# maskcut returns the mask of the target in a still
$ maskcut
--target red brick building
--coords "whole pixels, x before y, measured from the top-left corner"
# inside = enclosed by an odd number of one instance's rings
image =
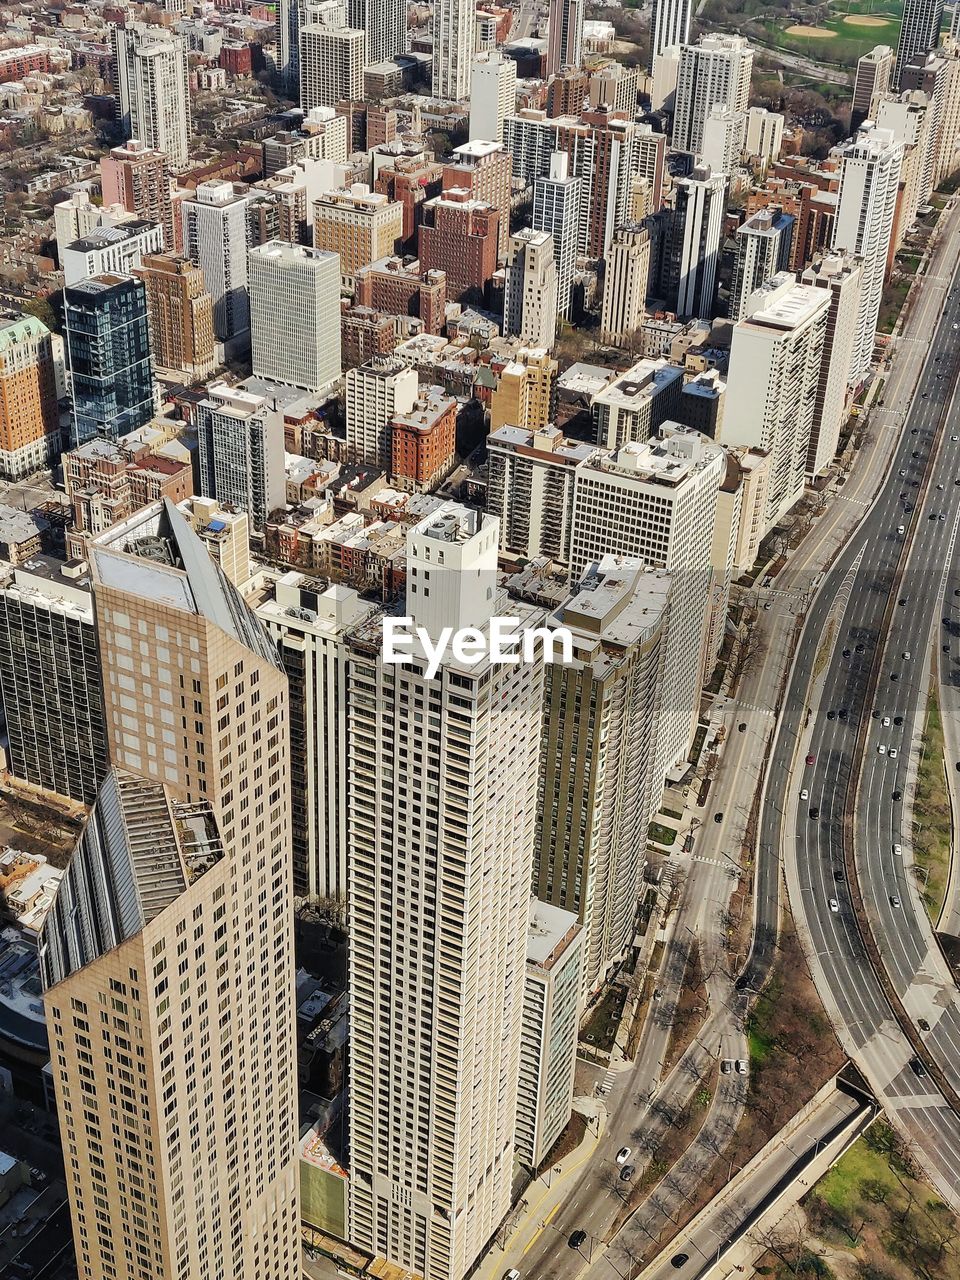
[[[440,388],[423,388],[410,413],[395,417],[391,423],[391,475],[396,487],[409,491],[426,491],[431,489],[453,470],[455,459],[457,404],[455,399],[444,395]]]
[[[446,299],[446,274],[441,270],[423,271],[417,258],[387,257],[360,269],[356,276],[356,301],[357,305],[395,316],[414,316],[420,318],[427,333],[440,334],[443,328]]]
[[[341,357],[344,372],[364,363],[374,355],[390,353],[394,348],[396,337],[396,328],[393,314],[384,314],[365,306],[354,306],[341,309]]]
[[[422,271],[445,271],[448,301],[478,302],[482,300],[488,283],[497,269],[500,214],[496,208],[460,190],[450,190],[444,195],[426,203],[424,207],[424,220],[419,229],[419,258]]]
[[[407,157],[397,156],[392,163],[381,167],[374,185],[376,191],[387,195],[391,201],[400,202],[403,207],[403,219],[402,236],[404,247],[414,250],[424,204],[442,193],[444,169],[440,164]]]

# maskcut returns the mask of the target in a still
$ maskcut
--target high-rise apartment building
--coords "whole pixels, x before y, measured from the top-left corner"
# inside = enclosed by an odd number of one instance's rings
[[[250,194],[246,188],[238,189],[231,182],[211,181],[199,184],[192,196],[181,201],[181,211],[184,254],[202,269],[206,289],[212,298],[214,331],[217,338],[225,342],[246,334],[249,328],[248,267],[247,253],[249,240],[247,209]]]
[[[290,1280],[300,1275],[292,894],[290,881],[287,685],[272,641],[173,505],[166,502],[90,548],[111,766],[45,923],[40,948],[46,1014],[79,1273],[159,1280],[205,1280],[214,1275]]]
[[[359,306],[396,316],[416,316],[422,321],[424,332],[438,335],[445,325],[446,277],[444,271],[424,271],[416,258],[387,257],[358,270],[355,280],[356,287],[355,300]]]
[[[540,431],[552,420],[555,388],[558,366],[546,348],[521,348],[501,370],[491,398],[490,415],[490,431],[496,431],[501,425],[510,424],[529,431]]]
[[[118,121],[126,137],[139,140],[145,147],[164,153],[173,171],[185,168],[189,161],[189,140],[192,133],[189,90],[189,73],[186,44],[183,37],[166,28],[135,22],[125,26],[111,26]]]
[[[698,433],[665,423],[659,440],[624,445],[613,454],[598,450],[576,469],[570,567],[572,580],[579,580],[589,567],[607,555],[624,556],[674,574],[665,657],[655,777],[663,777],[676,762],[685,759],[695,726],[703,678],[711,573],[711,552],[719,488],[726,470],[725,450]]]
[[[315,391],[332,386],[341,374],[340,295],[340,264],[336,253],[274,240],[250,250],[248,268],[253,375]]]
[[[433,97],[453,101],[463,101],[470,95],[472,62],[476,46],[476,0],[438,0],[434,7],[432,31],[433,39],[431,92]]]
[[[801,283],[828,291],[830,299],[824,343],[824,354],[819,375],[806,464],[807,475],[814,477],[823,472],[836,455],[841,430],[847,416],[848,398],[847,374],[856,337],[856,326],[860,308],[863,268],[857,259],[843,255],[828,255],[819,259],[802,273]]]
[[[268,179],[297,163],[310,160],[328,160],[336,164],[345,165],[347,160],[347,120],[330,107],[315,107],[306,113],[298,129],[281,131],[262,142],[264,179]]]
[[[517,1155],[533,1171],[541,1166],[570,1119],[574,1094],[577,1040],[583,982],[584,934],[575,914],[534,899],[530,905],[516,1138]]]
[[[653,73],[655,60],[669,48],[688,45],[690,37],[691,0],[654,0],[651,30],[651,42],[649,64],[649,71]]]
[[[855,137],[839,148],[840,184],[832,242],[833,250],[862,258],[861,304],[857,324],[857,340],[854,346],[848,378],[849,385],[855,388],[861,384],[870,368],[895,216],[903,149],[889,131],[863,126]]]
[[[418,395],[419,383],[417,372],[395,356],[376,356],[365,363],[348,371],[345,382],[345,408],[347,447],[352,459],[375,465],[389,472],[392,454],[390,424],[394,417],[411,411]]]
[[[54,463],[60,454],[60,438],[57,387],[56,357],[51,333],[39,319],[27,314],[0,316],[0,476],[9,480],[19,480]]]
[[[744,37],[713,33],[702,36],[697,45],[683,45],[680,54],[673,123],[672,145],[675,150],[701,155],[704,125],[711,110],[718,105],[732,112],[743,113],[747,110],[753,61],[753,51]]]
[[[391,60],[408,48],[407,29],[407,17],[405,0],[347,0],[347,26],[365,32],[365,64],[369,65]]]
[[[205,289],[203,272],[188,258],[164,254],[148,254],[143,257],[140,266],[132,272],[145,286],[152,354],[155,366],[167,376],[184,377],[188,382],[208,377],[215,366],[215,344],[212,301]]]
[[[496,208],[499,214],[498,256],[502,258],[506,253],[509,237],[512,190],[511,185],[511,157],[501,143],[489,140],[475,140],[453,149],[453,160],[443,168],[442,189],[445,194],[454,188]]]
[[[888,263],[901,247],[907,231],[914,223],[918,209],[927,203],[933,189],[937,147],[937,123],[934,105],[922,90],[908,90],[896,97],[889,96],[880,102],[875,122],[879,128],[889,130],[903,148],[900,176],[900,190],[888,256]]]
[[[944,0],[905,0],[896,55],[895,83],[898,88],[903,88],[903,72],[918,56],[923,57],[939,46],[944,7]]]
[[[346,633],[374,613],[376,606],[360,598],[354,589],[338,584],[321,591],[316,579],[289,572],[271,583],[264,598],[256,606],[257,616],[274,639],[289,681],[291,811],[294,894],[314,900],[328,898],[346,901],[348,836],[346,778],[347,728]]]
[[[576,266],[580,201],[582,184],[580,178],[569,176],[569,158],[564,151],[551,154],[549,174],[535,178],[533,193],[532,225],[535,230],[548,232],[552,238],[557,272],[557,308],[560,319],[569,319],[571,315],[571,294]]]
[[[305,16],[305,8],[303,0],[278,0],[277,9],[277,25],[278,67],[284,86],[288,92],[296,93],[299,89],[300,59],[300,28]]]
[[[469,141],[480,140],[502,143],[504,122],[516,109],[517,63],[499,49],[477,52],[473,62],[471,77],[469,129]]]
[[[616,345],[626,342],[638,329],[645,315],[645,304],[649,288],[651,247],[649,228],[643,224],[629,223],[615,229],[606,265],[603,287],[601,319],[601,341]]]
[[[894,66],[894,52],[888,45],[878,45],[858,59],[852,98],[850,129],[853,136],[865,120],[875,121],[878,106],[890,89]]]
[[[326,21],[312,20],[316,10],[309,5],[305,14],[311,20],[301,24],[299,64],[301,106],[306,111],[319,106],[335,107],[338,102],[363,99],[363,70],[366,63],[366,34],[363,30],[343,25],[332,26]]]
[[[448,301],[483,302],[486,288],[496,271],[499,253],[500,214],[494,206],[456,190],[452,190],[423,204],[423,219],[418,232],[418,256],[423,270],[445,272]]]
[[[762,107],[752,106],[746,112],[744,143],[744,153],[747,159],[757,164],[764,171],[779,159],[782,143],[785,123],[784,116],[780,113],[770,111]]]
[[[790,259],[795,218],[774,207],[769,207],[756,212],[739,226],[736,236],[736,253],[727,318],[735,322],[743,318],[751,295],[768,279],[787,269]]]
[[[171,183],[168,159],[165,153],[148,147],[137,139],[133,138],[123,145],[112,149],[100,162],[102,196],[105,205],[120,204],[126,210],[140,219],[160,224],[163,229],[163,246],[168,252],[173,250],[175,239],[171,201]]]
[[[113,441],[148,422],[159,408],[150,347],[146,292],[142,283],[131,276],[103,275],[66,287],[63,296],[67,388],[71,404],[71,442],[73,446],[97,436]]]
[[[643,358],[628,370],[618,375],[593,397],[591,404],[595,443],[606,449],[615,450],[627,442],[645,442],[655,435],[663,423],[675,420],[683,384],[683,370],[662,357],[657,359]]]
[[[703,164],[714,172],[729,176],[740,162],[743,145],[745,118],[743,113],[718,105],[709,110],[703,126],[702,142],[700,155]]]
[[[581,66],[583,58],[583,32],[585,0],[550,0],[548,24],[547,62],[546,67],[548,78],[564,68]]]
[[[749,299],[746,317],[734,327],[727,390],[729,405],[737,407],[724,415],[720,436],[724,444],[766,449],[771,455],[767,500],[767,528],[771,528],[802,498],[818,384],[823,367],[829,363],[829,353],[824,349],[831,298],[825,290],[797,283],[795,275],[784,272],[766,281]]]
[[[697,166],[690,176],[678,180],[675,186],[661,273],[661,285],[679,317],[713,318],[726,199],[727,179]]]
[[[51,581],[17,568],[0,584],[0,691],[8,745],[6,766],[11,775],[33,786],[65,795],[91,805],[106,771],[106,733],[100,665],[93,620],[93,602],[89,591],[63,581]]]
[[[500,550],[526,560],[544,557],[564,565],[569,563],[573,505],[573,490],[576,467],[594,453],[593,446],[582,442],[567,440],[556,427],[545,425],[539,429],[530,430],[510,425],[502,425],[487,436],[488,477],[487,511],[499,519]]]
[[[529,902],[535,829],[543,683],[543,661],[502,664],[444,659],[432,679],[426,675],[422,656],[401,667],[384,659],[382,618],[349,641],[348,806],[352,842],[349,868],[350,936],[350,1236],[356,1245],[431,1280],[461,1280],[478,1259],[511,1204],[522,1039]],[[509,615],[518,636],[543,622],[543,611],[508,602],[497,588],[497,521],[448,502],[408,532],[406,614],[435,641],[444,627],[489,629],[491,617]]]
[[[504,333],[518,338],[533,347],[551,348],[555,340],[558,314],[557,299],[557,274],[552,237],[547,232],[524,228],[509,237],[504,292]]]
[[[341,284],[348,289],[354,289],[356,273],[359,269],[396,252],[402,239],[403,223],[403,206],[380,193],[374,192],[365,183],[354,183],[350,188],[327,192],[314,202],[313,212],[314,246],[339,255]]]
[[[541,770],[541,799],[534,873],[534,896],[574,913],[585,931],[585,988],[595,991],[611,965],[622,958],[633,939],[646,854],[648,825],[661,802],[664,780],[658,748],[658,726],[672,718],[663,701],[672,579],[667,571],[648,570],[643,562],[607,555],[589,569],[576,590],[550,617],[550,625],[565,626],[574,636],[574,662],[547,666]]]
[[[283,413],[264,397],[221,383],[211,383],[206,398],[197,404],[195,411],[198,441],[199,479],[201,495],[247,513],[253,530],[262,531],[269,515],[285,505],[286,495]]]
[[[65,285],[71,285],[101,274],[127,274],[140,265],[144,254],[161,252],[163,245],[163,230],[160,224],[139,219],[132,219],[118,225],[97,227],[84,237],[65,246],[61,253]]]

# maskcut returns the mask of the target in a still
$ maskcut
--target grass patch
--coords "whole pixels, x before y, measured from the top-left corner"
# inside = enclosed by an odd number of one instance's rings
[[[923,901],[932,920],[936,922],[942,906],[947,884],[952,834],[952,815],[944,774],[944,740],[940,709],[936,693],[928,696],[914,807],[915,819],[921,823],[913,838],[914,861],[917,868],[926,873],[920,878],[926,880],[921,889]]]
[[[884,334],[891,334],[894,327],[912,283],[910,280],[889,281],[883,291],[877,326],[877,332]]]
[[[653,821],[648,828],[648,839],[665,846],[671,846],[675,843],[677,835],[676,829]]]
[[[660,812],[666,816],[678,821],[682,820],[683,816],[683,812],[672,809],[666,807],[662,807]]]
[[[619,983],[608,988],[590,1012],[580,1032],[580,1039],[601,1052],[609,1052],[613,1047],[622,1015],[627,993],[627,988]]]

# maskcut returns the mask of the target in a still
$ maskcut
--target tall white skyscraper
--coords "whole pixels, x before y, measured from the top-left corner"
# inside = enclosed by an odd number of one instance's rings
[[[373,64],[391,59],[407,49],[406,0],[347,0],[347,26],[364,31],[366,36],[366,64]]]
[[[515,112],[516,104],[517,64],[513,59],[506,57],[499,49],[478,52],[473,61],[470,94],[469,139],[503,143],[504,120]]]
[[[626,224],[615,231],[605,270],[601,318],[601,340],[615,344],[625,342],[639,327],[645,314],[644,308],[649,285],[651,248],[649,229],[641,224]]]
[[[197,404],[195,414],[198,442],[198,460],[200,491],[202,495],[246,513],[254,530],[262,531],[269,514],[285,505],[286,489],[283,416],[275,401],[223,383],[210,383],[206,397]]]
[[[795,219],[775,207],[760,210],[739,226],[736,236],[736,253],[727,318],[735,322],[744,317],[751,294],[767,280],[788,267]]]
[[[165,153],[171,170],[184,169],[189,161],[189,140],[191,132],[191,119],[186,44],[181,36],[165,28],[134,23],[127,27],[111,26],[118,118],[126,138],[137,138],[145,146]]]
[[[529,902],[535,832],[543,686],[543,662],[460,662],[448,653],[431,679],[420,655],[407,665],[390,664],[383,655],[383,618],[350,637],[348,749],[344,761],[349,772],[350,1094],[349,1236],[356,1245],[430,1280],[461,1280],[487,1245],[511,1204],[519,1080]],[[485,635],[494,616],[518,618],[517,632],[541,625],[544,611],[507,601],[496,585],[498,521],[449,502],[408,532],[406,614],[436,642],[442,629],[474,627]]]
[[[861,297],[863,270],[860,260],[844,255],[831,254],[820,259],[805,270],[800,278],[803,284],[827,290],[830,300],[824,346],[825,357],[821,365],[806,465],[807,475],[819,475],[836,456],[841,429],[847,415],[848,393],[847,376],[854,344]]]
[[[675,190],[664,276],[672,293],[676,291],[676,311],[678,316],[712,318],[722,237],[727,183],[726,176],[696,167],[689,177],[678,180]]]
[[[206,288],[213,302],[214,331],[217,338],[225,342],[249,330],[248,269],[248,231],[247,206],[250,196],[246,189],[236,189],[231,182],[212,181],[199,184],[192,196],[181,202],[184,253],[202,270]]]
[[[840,148],[840,184],[832,247],[836,250],[861,257],[863,265],[860,311],[857,326],[857,339],[852,353],[848,381],[853,388],[860,385],[870,368],[896,210],[903,149],[890,131],[864,126],[856,136]]]
[[[767,498],[766,527],[771,529],[803,495],[808,450],[815,408],[816,393],[823,364],[830,359],[825,344],[831,296],[824,290],[797,283],[794,274],[783,272],[764,283],[749,299],[745,318],[734,327],[727,384],[727,397],[731,410],[725,414],[720,433],[721,442],[730,446],[748,446],[767,450],[771,456]]]
[[[691,0],[654,0],[653,8],[650,59],[649,65],[652,73],[655,58],[663,54],[664,50],[673,46],[688,45],[690,36]]]
[[[519,337],[532,347],[550,349],[555,341],[557,318],[557,273],[552,238],[549,233],[526,228],[511,235],[508,247],[504,296],[504,330],[506,334]]]
[[[583,32],[585,0],[550,0],[547,57],[547,77],[553,75],[563,67],[579,67],[582,61],[583,45]]]
[[[896,56],[895,83],[900,88],[904,70],[918,55],[922,57],[939,46],[944,6],[944,0],[905,0]]]
[[[306,112],[318,106],[335,107],[338,102],[363,99],[363,69],[367,62],[366,34],[363,30],[346,26],[343,5],[331,0],[322,5],[308,7],[300,26],[299,65],[301,106]]]
[[[476,46],[476,0],[436,0],[433,13],[432,94],[438,98],[456,101],[467,99],[470,95],[472,62]]]
[[[703,163],[713,171],[729,176],[740,161],[745,128],[745,116],[741,113],[719,105],[710,109],[704,123],[700,156]]]
[[[535,230],[548,232],[552,237],[558,276],[557,285],[557,301],[558,315],[564,319],[570,319],[571,295],[576,266],[581,188],[581,178],[568,175],[569,157],[566,152],[555,152],[550,156],[548,176],[536,178],[534,183],[532,225]]]
[[[254,375],[316,391],[331,385],[341,376],[340,265],[337,253],[273,240],[250,250],[248,263],[252,365]]]
[[[345,390],[346,435],[349,453],[353,460],[390,469],[392,454],[390,424],[395,416],[410,413],[417,399],[419,382],[416,370],[406,365],[397,356],[379,355],[347,372]]]
[[[681,49],[678,73],[673,124],[672,145],[675,150],[701,155],[704,125],[708,115],[714,107],[720,106],[732,112],[745,113],[748,107],[753,58],[753,51],[744,37],[722,34],[710,34],[702,37],[697,45],[684,45]]]
[[[673,764],[686,757],[697,717],[706,640],[711,578],[712,544],[719,490],[726,471],[726,452],[700,433],[668,422],[661,427],[661,439],[624,445],[614,452],[599,450],[576,468],[571,544],[571,580],[577,581],[589,566],[607,555],[625,556],[674,573],[665,657],[656,771],[662,778]]]

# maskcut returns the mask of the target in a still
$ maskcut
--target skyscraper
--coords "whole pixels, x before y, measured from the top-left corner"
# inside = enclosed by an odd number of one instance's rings
[[[479,52],[473,60],[470,95],[469,140],[482,140],[502,143],[504,120],[516,110],[517,62],[507,57],[499,49]]]
[[[691,0],[654,0],[653,11],[649,68],[652,74],[655,59],[670,47],[688,45],[690,36]]]
[[[550,349],[555,341],[557,321],[557,274],[552,237],[546,232],[525,228],[510,236],[507,258],[504,294],[504,333],[517,337],[532,347]]]
[[[153,372],[144,284],[130,276],[101,275],[64,289],[65,350],[67,387],[71,403],[71,446],[75,446],[97,436],[113,441],[148,422],[159,407]]]
[[[581,180],[568,174],[569,158],[565,152],[554,152],[550,158],[549,175],[535,178],[533,196],[532,225],[535,230],[548,232],[552,237],[557,268],[557,307],[560,318],[569,320],[571,313],[571,295],[576,266]]]
[[[736,408],[725,414],[720,433],[721,442],[731,446],[748,446],[767,450],[771,455],[766,514],[767,528],[771,528],[802,498],[818,382],[830,355],[825,349],[830,297],[825,290],[797,283],[794,275],[785,271],[766,281],[749,299],[745,318],[734,327],[727,387],[728,403]]]
[[[348,450],[354,460],[378,466],[385,471],[389,470],[392,453],[390,434],[390,423],[395,415],[409,413],[417,399],[419,383],[416,371],[394,356],[375,356],[367,362],[348,371],[346,376],[345,397],[346,432]]]
[[[895,85],[902,88],[903,71],[918,55],[922,57],[939,46],[944,7],[944,0],[905,0],[896,56]]]
[[[309,5],[304,16],[309,20],[301,23],[299,63],[301,105],[306,112],[318,106],[334,107],[341,101],[357,100],[363,98],[363,69],[367,61],[365,32],[328,17],[318,19],[319,10]],[[330,11],[336,13],[336,7]]]
[[[367,65],[391,60],[408,48],[406,4],[404,0],[347,0],[347,25],[352,28],[362,30],[366,36],[365,59]]]
[[[881,44],[860,57],[857,66],[852,98],[850,129],[854,135],[865,120],[874,120],[878,105],[890,88],[894,65],[893,49]]]
[[[253,530],[261,532],[272,511],[285,505],[286,493],[283,418],[276,406],[264,397],[221,383],[211,383],[206,398],[197,404],[195,411],[201,494],[247,513]]]
[[[583,52],[584,0],[550,0],[547,57],[547,76],[555,75],[561,68],[581,66]]]
[[[661,438],[644,443],[629,443],[612,453],[600,449],[576,468],[571,544],[571,580],[579,580],[591,564],[598,563],[607,555],[624,556],[673,573],[674,579],[667,635],[655,775],[661,777],[687,754],[697,718],[705,652],[711,575],[712,542],[719,489],[726,470],[726,451],[698,433],[668,422],[661,427]]]
[[[476,43],[476,0],[436,0],[433,13],[432,95],[438,98],[456,101],[464,100],[469,96],[472,64]]]
[[[206,288],[212,299],[214,331],[218,339],[225,342],[249,331],[248,264],[247,253],[249,238],[247,207],[250,196],[246,189],[236,189],[231,182],[212,181],[199,183],[192,197],[181,202],[184,252],[202,271]]]
[[[593,445],[565,439],[559,429],[545,424],[536,430],[506,424],[491,432],[487,439],[488,461],[488,511],[499,519],[500,549],[527,561],[543,556],[565,565],[569,563],[575,474],[577,466],[594,453]]]
[[[207,1280],[214,1275],[294,1280],[301,1268],[298,1228],[296,1095],[286,682],[273,643],[173,505],[167,501],[90,545],[111,765],[43,929],[40,950],[47,1022],[79,1271],[84,1275],[165,1280]]]
[[[675,150],[701,155],[704,125],[710,110],[719,105],[733,112],[744,113],[748,106],[753,57],[753,51],[744,37],[722,34],[707,34],[696,44],[681,47],[673,122],[672,145]]]
[[[133,23],[127,27],[114,26],[110,27],[114,58],[114,70],[119,122],[126,137],[138,139],[144,146],[165,153],[172,170],[184,169],[189,161],[189,143],[191,124],[187,52],[183,37],[165,28]]]
[[[156,367],[173,376],[182,375],[189,381],[202,379],[213,371],[215,359],[212,301],[204,286],[203,273],[188,258],[162,254],[147,254],[133,273],[145,285],[152,353]]]
[[[629,223],[616,229],[607,260],[603,288],[601,320],[601,341],[617,344],[623,343],[638,329],[644,316],[649,283],[651,247],[648,227],[642,224]]]
[[[712,318],[715,298],[725,207],[727,183],[725,176],[697,167],[690,176],[677,181],[674,191],[674,204],[669,221],[668,243],[661,275],[662,283],[671,299],[675,299],[675,309],[678,316]]]
[[[304,19],[304,0],[278,0],[277,9],[277,25],[279,57],[279,69],[284,85],[288,92],[296,93],[299,89],[300,63],[300,26]]]
[[[332,385],[341,374],[340,299],[340,262],[337,254],[276,240],[249,250],[249,277],[252,365],[254,375],[315,391]]]
[[[18,480],[54,463],[60,454],[60,441],[56,362],[52,334],[38,318],[27,314],[0,316],[0,476],[9,480]]]
[[[848,396],[847,376],[856,335],[857,318],[859,314],[863,271],[862,264],[855,258],[844,255],[826,255],[802,272],[801,283],[828,291],[830,300],[824,344],[825,357],[821,364],[806,464],[807,476],[818,476],[836,456],[841,429],[847,416]]]
[[[832,249],[861,257],[863,265],[860,312],[848,380],[853,388],[860,385],[870,368],[895,216],[903,150],[890,131],[863,126],[855,137],[840,148],[840,186],[833,232]]]
[[[786,269],[789,263],[795,218],[773,207],[760,210],[749,218],[737,229],[735,262],[728,309],[728,318],[736,323],[746,314],[747,304],[752,293],[771,277]]]
[[[171,202],[171,184],[168,159],[165,153],[149,148],[137,139],[130,139],[126,144],[112,149],[100,162],[102,196],[105,205],[119,204],[130,213],[141,219],[161,224],[164,236],[164,247],[168,252],[173,250],[175,242]]]
[[[382,618],[350,636],[348,741],[350,856],[350,1237],[356,1245],[432,1280],[460,1280],[476,1261],[510,1206],[518,1095],[530,885],[535,829],[543,679],[542,661],[463,663],[448,654],[431,679],[420,657],[404,667],[385,661]],[[448,502],[407,533],[407,614],[435,640],[444,627],[488,629],[494,615],[515,617],[514,634],[541,624],[543,611],[505,601],[496,584],[497,521]]]

